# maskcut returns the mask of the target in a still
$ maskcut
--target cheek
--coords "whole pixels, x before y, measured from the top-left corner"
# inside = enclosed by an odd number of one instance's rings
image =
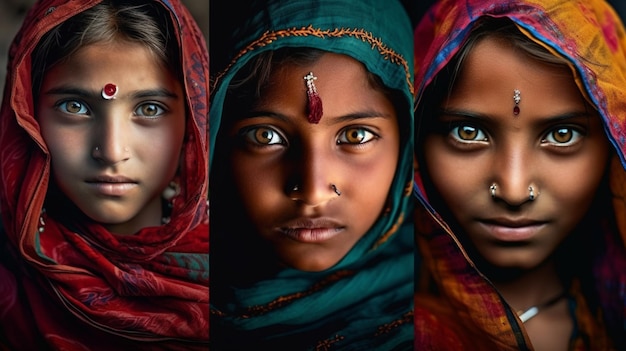
[[[454,157],[447,151],[440,141],[430,137],[424,144],[424,154],[425,168],[434,189],[428,189],[431,196],[440,197],[452,211],[467,204],[480,186],[480,176],[479,171],[482,167],[473,161],[469,162],[466,159]],[[489,189],[484,189],[486,194]]]
[[[389,153],[375,161],[368,167],[350,172],[350,176],[345,177],[345,181],[349,183],[351,179],[355,179],[354,175],[359,175],[365,179],[364,184],[358,185],[355,189],[355,191],[364,193],[369,197],[375,194],[382,204],[386,200],[398,166],[398,151],[392,152],[390,151]],[[372,189],[365,192],[362,189]]]
[[[264,218],[264,209],[275,209],[283,196],[282,181],[281,171],[278,164],[272,163],[268,163],[263,158],[246,156],[245,153],[233,151],[229,160],[232,171],[232,178],[227,180],[228,186],[232,189],[233,193],[237,193],[243,205],[248,211],[251,217],[255,217]],[[267,211],[271,213],[275,211]]]
[[[65,132],[61,133],[56,129],[42,127],[42,135],[46,144],[51,157],[52,169],[54,174],[63,173],[72,173],[71,170],[78,166],[84,166],[85,158],[84,156],[89,145],[85,138],[80,135]]]
[[[142,135],[134,135],[135,144],[134,148],[139,155],[135,155],[141,158],[146,162],[154,164],[158,169],[159,174],[164,174],[167,182],[169,182],[180,165],[185,135],[185,125],[180,119],[175,123],[166,124],[155,130],[147,130],[143,131]]]
[[[563,168],[563,170],[551,178],[552,181],[547,190],[551,192],[554,197],[555,202],[562,205],[560,210],[564,214],[562,218],[569,221],[573,228],[583,217],[589,209],[597,192],[606,170],[606,163],[602,162],[606,159],[604,156],[597,155],[586,162],[581,162],[575,167]]]

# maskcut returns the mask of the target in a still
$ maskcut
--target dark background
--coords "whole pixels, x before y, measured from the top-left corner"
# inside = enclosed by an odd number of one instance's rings
[[[230,34],[237,26],[239,20],[245,16],[245,12],[248,7],[246,4],[250,0],[213,0],[210,5],[209,18],[210,27],[209,34],[209,45],[211,64],[211,72],[213,74],[221,70],[228,60],[225,56],[224,48]],[[435,0],[401,0],[407,11],[415,26],[420,19]],[[626,17],[626,0],[608,0],[621,16],[623,21]]]

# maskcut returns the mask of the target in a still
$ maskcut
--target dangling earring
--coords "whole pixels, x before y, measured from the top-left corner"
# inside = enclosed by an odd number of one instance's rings
[[[43,233],[45,229],[45,223],[46,209],[44,208],[43,207],[40,213],[38,231],[39,233]]]
[[[162,197],[169,202],[170,201],[176,196],[180,194],[180,186],[175,181],[171,181],[167,187],[163,190]]]
[[[164,206],[163,211],[162,224],[166,224],[170,222],[171,218],[171,214],[173,206],[173,201],[176,196],[180,194],[180,187],[178,183],[172,180],[167,187],[163,190],[162,195],[164,199]]]

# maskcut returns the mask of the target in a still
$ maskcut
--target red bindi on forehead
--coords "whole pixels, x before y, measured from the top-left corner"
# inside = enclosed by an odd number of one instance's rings
[[[107,83],[103,88],[101,94],[104,99],[108,100],[115,99],[116,96],[118,92],[118,88],[116,84],[111,83]]]
[[[307,90],[307,118],[310,123],[317,124],[321,120],[323,112],[323,108],[321,99],[318,93],[314,81],[318,78],[312,74],[314,72],[310,72],[303,78],[306,82]]]

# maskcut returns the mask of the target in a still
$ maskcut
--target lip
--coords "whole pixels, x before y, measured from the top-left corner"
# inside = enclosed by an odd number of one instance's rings
[[[115,196],[117,197],[125,195],[134,189],[138,186],[138,182],[130,178],[123,176],[115,176],[103,175],[87,179],[86,181],[87,185],[94,189],[98,194],[106,196]]]
[[[304,243],[318,243],[323,242],[335,237],[345,230],[345,227],[335,220],[326,218],[301,218],[290,222],[278,228],[278,231],[282,234],[296,241]]]
[[[545,226],[546,222],[527,219],[493,218],[495,219],[481,220],[479,225],[483,226],[492,237],[499,241],[506,242],[511,242],[526,241],[532,239]]]

